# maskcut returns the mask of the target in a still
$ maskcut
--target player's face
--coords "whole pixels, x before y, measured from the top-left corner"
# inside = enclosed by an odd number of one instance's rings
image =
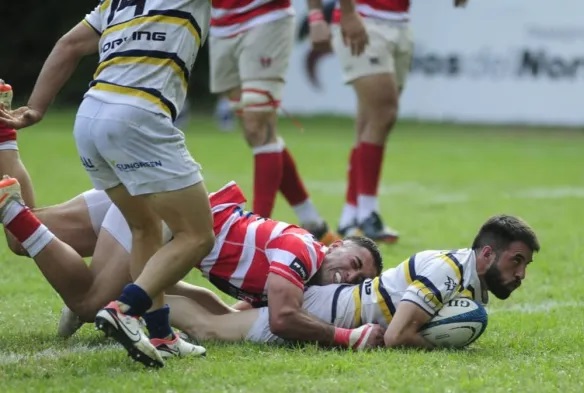
[[[370,252],[365,248],[357,244],[350,241],[339,241],[331,245],[320,270],[320,280],[319,285],[344,283],[357,284],[367,278],[372,278],[377,275],[374,260]]]
[[[523,279],[525,278],[527,265],[532,261],[533,251],[524,243],[517,241],[510,244],[507,249],[495,256],[495,260],[487,270],[485,274],[485,281],[490,292],[500,299],[505,299],[509,297],[512,292],[520,286]]]

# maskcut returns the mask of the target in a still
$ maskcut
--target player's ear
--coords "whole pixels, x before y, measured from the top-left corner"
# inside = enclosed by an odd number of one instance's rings
[[[344,240],[341,239],[337,240],[330,244],[329,247],[330,248],[332,249],[340,246],[343,245],[343,241]]]
[[[488,245],[485,245],[481,250],[481,252],[482,256],[488,260],[489,259],[493,256],[494,252],[492,247]]]

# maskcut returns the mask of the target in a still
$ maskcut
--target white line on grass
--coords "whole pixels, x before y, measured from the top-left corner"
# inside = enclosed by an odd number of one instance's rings
[[[575,307],[584,307],[584,302],[580,301],[547,301],[542,303],[534,304],[520,304],[512,305],[508,307],[500,308],[489,310],[489,314],[500,313],[522,313],[526,314],[539,313],[544,313],[552,311],[556,309],[570,308]]]
[[[379,196],[402,196],[406,195],[413,198],[419,199],[421,202],[439,204],[463,203],[472,199],[473,194],[471,189],[445,190],[415,182],[403,182],[384,185],[380,185],[379,192]],[[525,199],[548,200],[572,198],[576,198],[580,199],[584,198],[584,187],[565,185],[564,186],[544,187],[534,187],[519,191],[507,192],[501,191],[500,197],[515,199]],[[328,195],[344,195],[346,185],[343,181],[329,180],[317,180],[315,181],[307,181],[307,185],[309,189]]]
[[[90,345],[82,344],[77,344],[72,346],[63,348],[48,348],[38,352],[26,354],[10,353],[4,354],[0,354],[0,366],[5,365],[15,364],[28,361],[42,360],[45,359],[56,360],[60,358],[74,354],[80,354],[103,351],[103,350],[122,349],[119,345],[115,344]]]
[[[116,344],[91,345],[77,344],[70,347],[62,348],[49,348],[35,353],[25,354],[18,354],[12,353],[4,354],[0,354],[0,366],[16,364],[23,362],[47,359],[53,360],[57,360],[73,354],[96,353],[105,350],[123,350],[120,346]],[[580,307],[584,306],[584,302],[578,301],[548,301],[543,303],[533,304],[518,304],[503,308],[497,308],[489,310],[489,314],[504,313],[513,313],[530,314],[545,313],[557,309]]]

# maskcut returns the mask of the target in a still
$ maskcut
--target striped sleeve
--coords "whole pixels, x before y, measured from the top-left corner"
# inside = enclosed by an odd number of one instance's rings
[[[318,257],[318,251],[314,242],[310,236],[305,236],[294,233],[283,233],[268,242],[266,246],[266,256],[270,265],[269,272],[277,274],[285,278],[303,290],[304,284],[311,279],[318,269],[317,265]]]
[[[453,254],[449,253],[439,254],[428,260],[416,262],[415,257],[404,263],[404,267],[407,271],[405,275],[408,286],[402,300],[413,302],[425,310],[428,314],[433,315],[441,309],[445,303],[456,296],[461,286],[463,274],[463,267]]]
[[[111,0],[101,0],[97,6],[88,14],[87,14],[82,22],[86,25],[91,28],[95,31],[100,35],[102,34],[106,27],[104,23],[106,14],[111,4]]]

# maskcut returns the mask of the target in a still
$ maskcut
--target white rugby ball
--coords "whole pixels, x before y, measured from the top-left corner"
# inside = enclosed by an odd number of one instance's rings
[[[446,303],[430,321],[421,328],[420,332],[424,338],[438,347],[458,348],[462,348],[470,344],[480,337],[486,328],[488,320],[488,315],[486,309],[480,304],[468,298],[455,298]]]

